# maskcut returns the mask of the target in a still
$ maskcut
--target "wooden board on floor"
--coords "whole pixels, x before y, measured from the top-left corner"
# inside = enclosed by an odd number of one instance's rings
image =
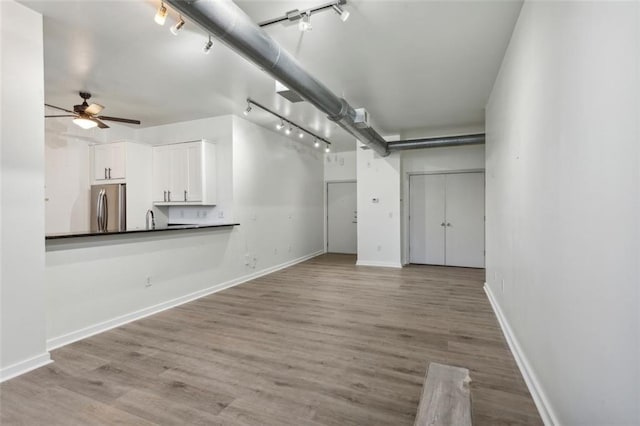
[[[429,366],[414,426],[447,426],[451,425],[462,426],[471,426],[471,405],[469,384],[470,380],[469,371],[465,368],[455,367],[432,362]]]

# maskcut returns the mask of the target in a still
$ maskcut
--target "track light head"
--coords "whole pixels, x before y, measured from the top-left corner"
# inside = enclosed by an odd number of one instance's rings
[[[285,131],[286,135],[290,135],[292,132],[292,128],[290,125]]]
[[[203,53],[205,54],[209,54],[211,49],[213,45],[213,42],[210,35],[209,36],[208,42],[204,45],[203,49]]]
[[[319,148],[320,144],[320,143],[317,139],[317,137],[314,141],[314,146],[315,148]]]
[[[343,9],[340,5],[336,4],[335,3],[332,7],[337,14],[338,14],[340,19],[344,22],[346,22],[350,16],[350,12]]]
[[[175,25],[170,28],[171,33],[174,35],[178,35],[179,31],[182,29],[185,24],[185,22],[181,16],[180,16],[178,20]]]
[[[306,32],[312,30],[312,25],[310,21],[311,16],[311,12],[307,10],[307,12],[303,14],[302,18],[298,24],[298,29],[302,32]]]
[[[155,14],[154,20],[157,24],[163,26],[165,23],[168,12],[166,7],[165,7],[163,2],[161,2],[160,6],[157,11],[156,16]]]
[[[329,153],[330,152],[330,148],[328,144],[327,146],[326,144],[325,153]]]
[[[247,116],[248,116],[251,110],[252,109],[250,104],[248,102],[247,107],[243,112],[244,115]]]
[[[281,119],[279,123],[276,125],[276,129],[279,130],[283,129],[284,127],[284,123],[282,119]]]
[[[304,133],[301,129],[298,134],[298,136],[300,139],[304,138]]]

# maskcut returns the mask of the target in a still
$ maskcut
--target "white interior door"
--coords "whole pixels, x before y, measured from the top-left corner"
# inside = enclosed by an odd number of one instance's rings
[[[327,228],[328,252],[353,254],[357,254],[357,213],[356,182],[337,182],[335,183],[328,183],[327,196]]]
[[[485,225],[484,184],[484,173],[446,174],[446,264],[451,266],[480,267],[485,267],[485,243],[484,239]]]
[[[411,263],[441,265],[445,265],[445,175],[415,175],[410,177],[409,211],[409,228],[410,238],[409,255]]]

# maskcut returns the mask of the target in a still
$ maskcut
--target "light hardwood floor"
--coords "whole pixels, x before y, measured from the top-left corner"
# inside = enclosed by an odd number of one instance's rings
[[[228,425],[413,425],[427,365],[431,361],[470,369],[474,425],[541,424],[532,400],[506,344],[483,290],[484,270],[413,265],[400,270],[355,266],[354,256],[326,255],[53,351],[54,363],[0,385],[1,425],[177,424]]]

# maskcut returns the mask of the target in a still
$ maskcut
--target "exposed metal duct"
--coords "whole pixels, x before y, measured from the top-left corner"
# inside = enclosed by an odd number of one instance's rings
[[[391,142],[388,143],[388,148],[390,152],[412,149],[444,147],[484,144],[485,142],[485,133],[478,134],[429,138],[424,138]]]
[[[329,119],[335,122],[362,142],[383,156],[388,155],[387,142],[372,128],[359,129],[353,123],[356,115],[354,108],[349,105],[347,101],[337,96],[302,68],[295,58],[284,49],[255,23],[231,0],[164,0],[177,11],[217,37],[221,41],[242,55],[301,96],[317,108],[327,114]]]

